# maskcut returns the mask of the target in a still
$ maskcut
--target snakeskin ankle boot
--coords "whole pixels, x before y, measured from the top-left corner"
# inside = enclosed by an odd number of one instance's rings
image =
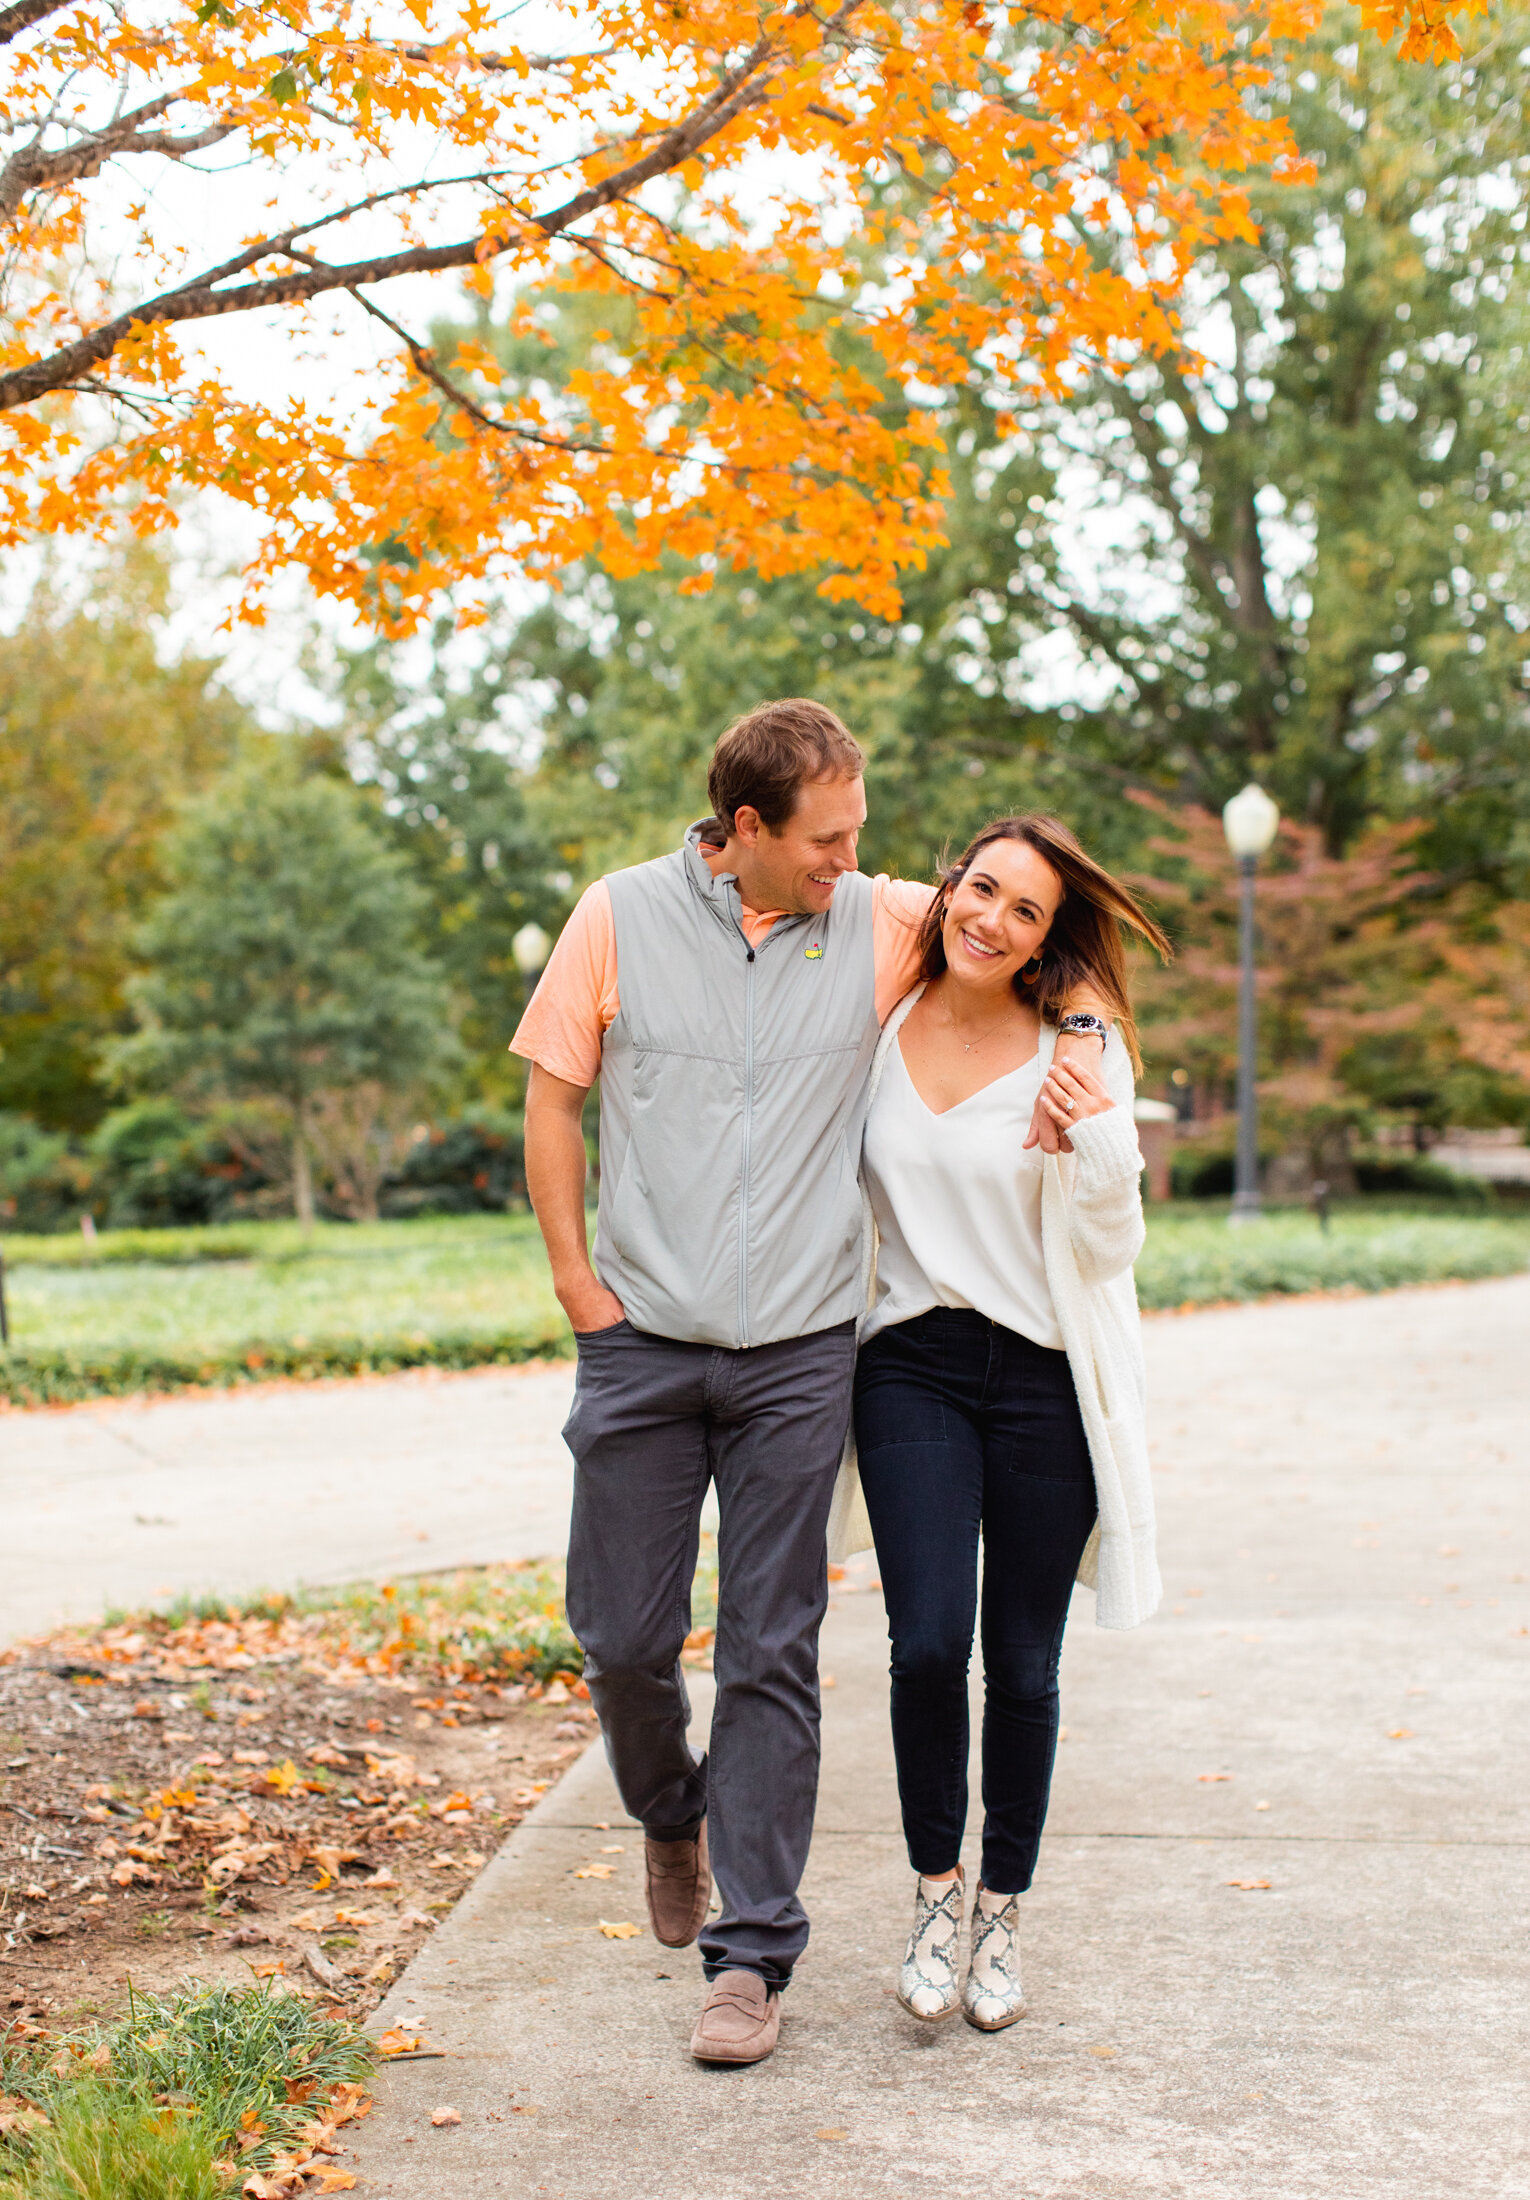
[[[899,1978],[898,1999],[908,2014],[931,2023],[952,2014],[959,2005],[960,1993],[958,1961],[965,1877],[960,1867],[956,1877],[952,1881],[934,1883],[921,1876],[916,1882],[914,1920]]]
[[[970,1962],[962,1990],[962,2010],[968,2022],[984,2031],[997,2031],[1015,2022],[1025,2011],[1018,1947],[1018,1897],[994,1893],[979,1883],[972,1916]]]

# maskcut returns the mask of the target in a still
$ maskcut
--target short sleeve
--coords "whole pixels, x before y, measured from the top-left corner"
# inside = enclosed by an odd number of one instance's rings
[[[900,1000],[918,981],[922,959],[919,944],[920,929],[935,893],[934,887],[879,874],[873,883],[873,933],[876,1015],[882,1024]]]
[[[588,1089],[600,1072],[603,1037],[619,1010],[615,925],[608,886],[602,879],[586,889],[562,931],[510,1044],[510,1051],[536,1063],[555,1077]]]

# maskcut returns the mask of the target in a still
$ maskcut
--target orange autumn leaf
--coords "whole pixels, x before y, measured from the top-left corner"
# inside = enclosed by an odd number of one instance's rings
[[[172,527],[191,493],[214,488],[250,517],[247,617],[286,567],[393,633],[411,630],[448,586],[468,619],[508,558],[533,579],[590,559],[620,578],[675,555],[695,593],[722,567],[819,574],[824,596],[895,616],[900,582],[941,542],[942,448],[923,393],[965,384],[979,360],[998,397],[1065,391],[1081,371],[1177,347],[1182,282],[1209,243],[1252,234],[1251,192],[1309,173],[1265,84],[1270,43],[1310,33],[1319,0],[1203,0],[1185,9],[1139,0],[872,0],[821,11],[804,0],[598,0],[561,18],[551,54],[473,0],[409,0],[400,26],[352,1],[25,0],[0,14],[0,119],[14,148],[0,202],[0,548],[45,535]],[[431,352],[417,285],[432,277],[509,309],[513,337],[538,342],[537,295],[576,294],[608,334],[565,384],[515,376],[482,344]],[[304,400],[241,333],[241,315],[331,349],[330,314],[380,329],[391,360],[334,401]],[[1414,57],[1448,57],[1470,0],[1362,0],[1368,30]],[[196,163],[197,222],[174,213],[184,163]]]

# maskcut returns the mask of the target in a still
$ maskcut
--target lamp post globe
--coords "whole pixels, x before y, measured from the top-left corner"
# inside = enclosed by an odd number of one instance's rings
[[[1258,859],[1272,845],[1279,822],[1279,808],[1262,788],[1251,781],[1223,806],[1224,834],[1241,872],[1238,1088],[1238,1121],[1235,1187],[1230,1220],[1234,1225],[1257,1217],[1261,1207],[1258,1172],[1256,1065],[1257,1035],[1255,881]]]
[[[1266,852],[1273,841],[1279,820],[1278,806],[1257,783],[1249,782],[1225,804],[1222,813],[1226,839],[1233,854],[1240,859],[1257,858]]]
[[[511,952],[518,972],[529,984],[537,978],[546,965],[551,948],[551,940],[546,931],[535,922],[528,922],[519,928],[512,937]]]

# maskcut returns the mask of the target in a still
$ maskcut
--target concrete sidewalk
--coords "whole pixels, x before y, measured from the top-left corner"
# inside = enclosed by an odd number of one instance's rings
[[[572,1361],[458,1374],[422,1373],[369,1381],[293,1384],[0,1415],[0,1498],[7,1529],[0,1541],[0,1641],[68,1619],[95,1620],[110,1606],[132,1609],[180,1594],[229,1594],[560,1553],[566,1544],[572,1465],[560,1434],[572,1391]]]
[[[685,2051],[701,1988],[696,1954],[601,1936],[597,1921],[642,1921],[637,1831],[624,1823],[598,1751],[586,1758],[500,1853],[378,2012],[426,2033],[448,2059],[393,2066],[359,2145],[366,2189],[406,2200],[694,2200],[1016,2192],[1028,2200],[1426,2200],[1530,2195],[1524,1887],[1530,1843],[1525,1672],[1530,1653],[1525,1477],[1530,1440],[1530,1280],[1222,1312],[1149,1325],[1167,1598],[1160,1618],[1134,1635],[1101,1634],[1081,1592],[1064,1662],[1064,1742],[1042,1867],[1026,1906],[1028,2018],[992,2039],[955,2021],[931,2031],[902,2016],[891,1995],[908,1894],[886,1737],[884,1615],[871,1590],[838,1594],[824,1634],[826,1777],[806,1890],[815,1935],[787,2000],[778,2054],[750,2072],[702,2071]],[[441,2105],[461,2110],[461,2126],[431,2127]],[[572,1876],[592,1862],[614,1867],[609,1881]]]

